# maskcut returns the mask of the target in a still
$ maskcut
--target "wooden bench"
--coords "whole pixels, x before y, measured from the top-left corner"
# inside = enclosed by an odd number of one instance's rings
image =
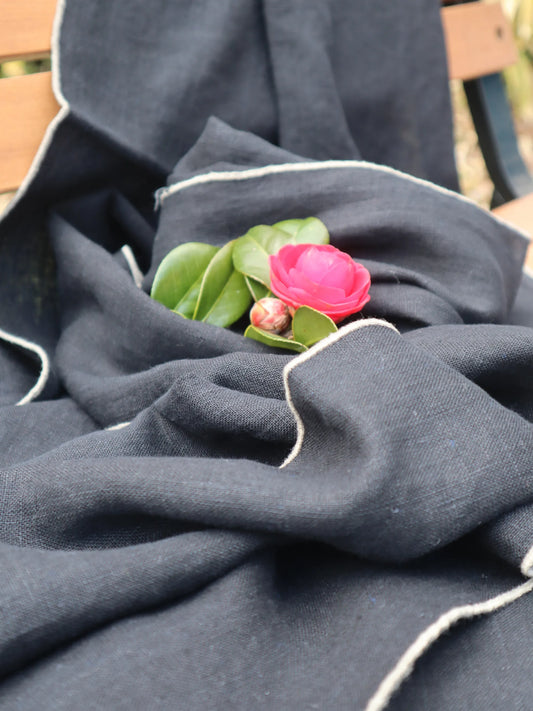
[[[495,187],[496,214],[533,235],[533,182],[519,154],[511,116],[505,95],[500,72],[517,60],[517,52],[510,27],[499,4],[487,4],[478,1],[466,2],[443,0],[442,17],[447,49],[449,77],[463,81],[487,168]],[[48,125],[59,109],[53,94],[50,72],[0,79],[0,193],[15,190],[24,179]],[[0,62],[49,56],[53,20],[57,0],[0,0]],[[533,270],[533,249],[529,249],[528,264]]]

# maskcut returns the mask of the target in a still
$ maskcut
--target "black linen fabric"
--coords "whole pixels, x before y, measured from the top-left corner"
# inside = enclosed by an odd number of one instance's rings
[[[521,234],[454,192],[456,186],[439,4],[428,0],[214,2],[67,1],[59,7],[54,65],[56,88],[64,108],[32,180],[1,223],[0,385],[0,710],[194,709],[524,709],[530,706],[533,585],[533,280],[521,270],[528,241]],[[324,221],[335,245],[369,268],[371,302],[335,334],[297,357],[242,337],[242,323],[228,330],[181,318],[148,297],[155,271],[170,249],[191,240],[221,245],[257,224],[313,215]]]

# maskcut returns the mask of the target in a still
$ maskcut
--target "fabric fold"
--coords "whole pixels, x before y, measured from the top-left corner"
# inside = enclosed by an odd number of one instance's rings
[[[299,0],[225,1],[61,0],[54,43],[54,86],[63,108],[14,207],[0,223],[0,334],[8,334],[0,348],[0,711],[276,709],[525,709],[531,704],[533,454],[533,282],[522,270],[527,238],[457,193],[440,3],[429,0]],[[333,244],[369,270],[371,301],[332,335],[298,356],[243,337],[247,315],[228,329],[183,318],[149,297],[155,273],[168,251],[191,240],[220,246],[259,225],[312,216],[324,221]]]

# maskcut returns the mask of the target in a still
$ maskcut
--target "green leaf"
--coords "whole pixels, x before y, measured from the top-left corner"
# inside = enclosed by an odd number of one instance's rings
[[[279,222],[273,225],[274,228],[281,230],[293,238],[288,243],[295,244],[329,244],[329,233],[323,222],[317,218],[313,217],[303,219],[292,219]]]
[[[204,272],[211,259],[218,252],[219,248],[208,244],[189,242],[181,245],[172,250],[162,261],[156,272],[151,292],[151,297],[169,308],[174,309],[184,299]]]
[[[244,235],[236,240],[233,258],[235,268],[246,276],[251,277],[269,288],[270,284],[270,270],[268,256],[277,253],[291,238],[283,231],[267,225],[259,225],[252,228]]]
[[[303,344],[308,347],[321,340],[332,333],[336,332],[338,328],[330,317],[318,311],[307,306],[302,306],[296,310],[293,318],[292,327],[295,340]]]
[[[230,277],[211,308],[202,320],[213,325],[224,327],[231,325],[241,317],[251,306],[252,300],[243,275],[234,270]]]
[[[273,226],[277,229],[281,230],[290,236],[294,236],[299,230],[302,224],[303,220],[301,219],[290,219],[275,223]]]
[[[173,311],[189,319],[193,319],[197,304],[201,286],[205,270],[193,284],[183,297],[174,308]]]
[[[315,217],[302,219],[296,219],[279,222],[272,226],[264,225],[259,225],[252,228],[244,235],[236,240],[233,256],[235,268],[244,275],[254,279],[270,289],[270,269],[268,257],[277,253],[284,245],[301,243],[324,244],[329,244],[329,234],[324,224]]]
[[[266,332],[251,325],[245,331],[244,336],[270,346],[300,352],[308,350],[305,345],[294,340]]]
[[[251,277],[245,277],[244,278],[247,286],[252,297],[253,301],[258,301],[263,298],[271,296],[271,291],[265,286]]]
[[[193,314],[193,319],[225,327],[230,325],[240,318],[249,307],[252,301],[243,276],[234,269],[232,257],[235,241],[230,241],[216,253],[209,263],[203,275],[200,286],[195,310]]]

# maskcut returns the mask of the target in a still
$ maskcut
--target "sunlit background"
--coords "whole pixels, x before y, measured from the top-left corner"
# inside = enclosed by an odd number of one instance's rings
[[[533,0],[486,0],[500,3],[511,21],[519,54],[519,61],[504,72],[508,95],[512,107],[521,154],[533,174]],[[483,206],[489,207],[492,195],[493,186],[488,176],[467,106],[461,82],[454,80],[451,84],[451,92],[454,109],[454,122],[457,164],[462,192]]]

